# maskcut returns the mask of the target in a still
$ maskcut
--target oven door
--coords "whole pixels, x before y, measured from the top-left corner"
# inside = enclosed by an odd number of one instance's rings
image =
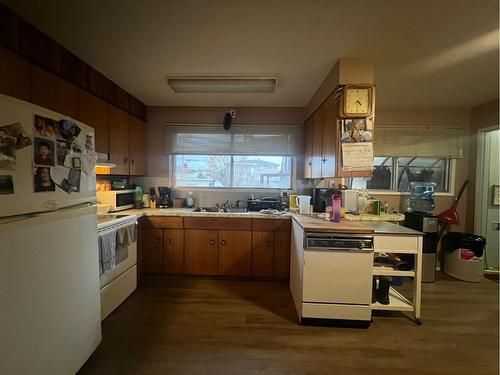
[[[304,249],[303,288],[303,302],[314,303],[352,304],[363,305],[370,305],[371,301],[371,293],[373,262],[373,252],[369,250],[356,250]]]

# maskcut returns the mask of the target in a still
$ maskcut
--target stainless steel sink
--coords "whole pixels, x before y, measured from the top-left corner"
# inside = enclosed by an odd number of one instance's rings
[[[211,212],[230,213],[245,213],[247,209],[243,208],[220,208],[220,209],[216,207],[202,207],[200,208],[196,208],[192,211],[195,212]]]
[[[224,212],[233,213],[245,213],[246,211],[246,209],[244,208],[229,208]]]

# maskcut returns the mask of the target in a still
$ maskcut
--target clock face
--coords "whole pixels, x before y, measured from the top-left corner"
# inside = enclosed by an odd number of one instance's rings
[[[346,89],[345,98],[344,112],[347,114],[361,114],[359,115],[368,114],[371,112],[371,97],[370,88],[364,87],[358,88],[353,87]]]

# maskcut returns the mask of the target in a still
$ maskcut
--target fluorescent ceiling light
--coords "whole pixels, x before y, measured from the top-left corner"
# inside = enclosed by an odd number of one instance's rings
[[[274,93],[277,81],[277,77],[241,77],[231,76],[227,77],[187,76],[180,76],[176,77],[172,76],[167,78],[167,83],[174,93],[180,93],[203,94],[207,93],[216,94],[224,94],[228,93],[232,94],[241,93]]]

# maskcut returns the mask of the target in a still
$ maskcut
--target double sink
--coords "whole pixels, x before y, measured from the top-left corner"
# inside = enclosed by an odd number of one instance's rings
[[[195,212],[201,212],[220,213],[245,213],[247,212],[246,208],[233,208],[213,207],[202,207],[200,208],[196,208],[192,211]]]

